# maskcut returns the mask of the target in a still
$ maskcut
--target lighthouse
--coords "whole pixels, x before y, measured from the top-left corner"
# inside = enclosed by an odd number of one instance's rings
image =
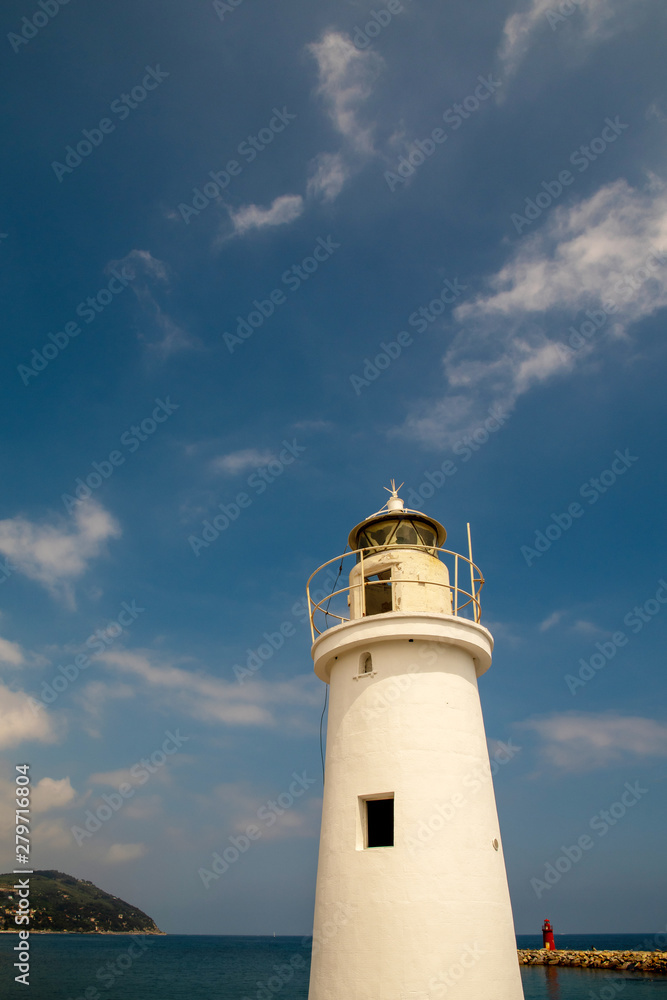
[[[393,483],[386,506],[351,529],[348,554],[330,559],[309,578],[308,589],[315,674],[330,687],[322,823],[318,863],[309,1000],[523,1000],[508,887],[477,682],[490,666],[494,638],[480,622],[482,574],[473,562],[468,527],[468,557],[443,549],[447,531],[437,520],[421,512],[406,509]]]

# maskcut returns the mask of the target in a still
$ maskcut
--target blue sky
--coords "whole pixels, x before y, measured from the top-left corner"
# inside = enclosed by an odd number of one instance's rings
[[[450,548],[464,552],[467,520],[484,578],[483,619],[497,638],[493,667],[479,684],[491,750],[520,746],[494,776],[517,931],[536,932],[547,913],[558,931],[650,931],[664,928],[665,679],[661,664],[666,632],[662,448],[667,248],[665,11],[655,0],[593,0],[561,6],[548,0],[293,4],[120,2],[102,7],[8,0],[3,9],[6,149],[0,246],[4,297],[0,627],[2,704],[0,792],[9,812],[16,763],[30,762],[35,791],[33,864],[86,878],[146,909],[165,931],[188,933],[309,933],[312,920],[321,798],[318,726],[324,691],[312,672],[302,601],[308,574],[344,549],[350,527],[381,506],[391,476],[448,528]],[[264,809],[258,840],[207,887],[198,874]],[[551,885],[544,875],[584,835],[594,843]],[[73,834],[122,785],[126,793],[97,831]],[[250,676],[242,669],[267,633],[275,646]],[[8,818],[0,839],[0,865],[13,867]]]

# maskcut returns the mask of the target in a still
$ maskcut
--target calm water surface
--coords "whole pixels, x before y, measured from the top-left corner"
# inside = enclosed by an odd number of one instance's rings
[[[14,982],[13,949],[18,939],[13,935],[0,935],[0,996],[45,1000],[217,1000],[307,1000],[310,954],[301,937],[227,937],[170,935],[144,938],[143,950],[127,936],[35,935],[31,938],[31,984],[29,990]],[[531,967],[521,969],[526,1000],[641,1000],[667,1000],[667,977],[654,978],[646,974],[622,974],[551,967]],[[565,948],[647,948],[651,934],[602,936],[559,936],[556,943]],[[540,947],[541,936],[519,936],[519,947]],[[490,996],[478,1000],[495,1000]]]

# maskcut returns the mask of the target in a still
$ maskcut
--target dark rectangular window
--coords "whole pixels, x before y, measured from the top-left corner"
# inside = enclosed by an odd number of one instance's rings
[[[366,615],[374,615],[393,611],[393,602],[391,576],[391,569],[365,577],[365,593]],[[390,581],[385,583],[381,581]]]
[[[366,800],[367,840],[367,848],[394,846],[394,799],[390,798]]]

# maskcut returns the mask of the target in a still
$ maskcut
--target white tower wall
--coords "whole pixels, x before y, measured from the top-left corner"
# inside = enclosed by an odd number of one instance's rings
[[[491,662],[492,636],[482,626],[448,613],[393,612],[347,622],[320,635],[313,648],[316,674],[330,685],[323,813],[316,895],[313,954],[309,1000],[514,1000],[523,998],[507,882],[477,683]],[[364,842],[366,797],[387,797],[394,796],[394,846],[367,848]],[[360,674],[362,658],[370,652],[373,672]]]

